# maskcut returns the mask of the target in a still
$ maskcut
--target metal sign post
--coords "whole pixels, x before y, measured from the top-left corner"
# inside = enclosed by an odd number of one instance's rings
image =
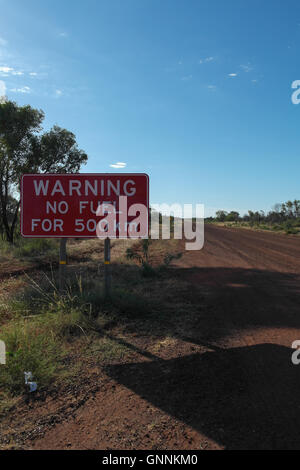
[[[110,296],[111,286],[111,267],[110,269],[111,252],[110,239],[106,238],[104,242],[104,294],[106,298]]]
[[[65,286],[65,272],[66,268],[67,260],[66,250],[67,238],[64,238],[60,239],[60,248],[59,269],[59,290],[60,294],[62,294],[64,290]]]

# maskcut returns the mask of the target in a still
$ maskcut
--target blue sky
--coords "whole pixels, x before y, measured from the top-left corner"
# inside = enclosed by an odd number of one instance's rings
[[[218,209],[267,210],[276,203],[300,197],[299,181],[300,167],[299,149],[300,123],[300,107],[291,103],[291,83],[300,78],[300,4],[295,0],[201,0],[64,0],[0,0],[0,95],[4,90],[10,99],[42,109],[46,112],[45,129],[56,123],[75,132],[79,144],[89,155],[89,163],[83,168],[83,172],[147,172],[150,177],[151,203],[205,203],[207,216]],[[126,163],[125,169],[116,169],[109,166],[118,162]]]

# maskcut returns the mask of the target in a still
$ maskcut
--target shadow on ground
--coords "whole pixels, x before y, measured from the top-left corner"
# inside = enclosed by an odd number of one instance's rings
[[[300,421],[300,401],[299,397],[300,381],[300,367],[293,366],[291,359],[291,349],[269,343],[255,346],[220,350],[181,357],[176,359],[110,366],[107,371],[111,377],[162,410],[216,441],[227,449],[300,449],[299,425]]]
[[[293,273],[283,273],[251,269],[231,268],[173,268],[168,271],[167,278],[175,281],[173,286],[164,288],[163,280],[153,280],[154,289],[160,289],[162,301],[160,307],[151,318],[151,334],[158,335],[165,331],[161,328],[167,328],[169,335],[185,340],[188,336],[190,341],[195,341],[198,345],[198,340],[211,342],[218,341],[237,332],[263,328],[277,329],[284,328],[300,329],[300,275]],[[149,334],[149,324],[146,320],[144,324],[138,324],[138,330],[140,334]],[[176,280],[183,281],[182,288]],[[134,322],[130,329],[135,328]]]
[[[300,437],[298,430],[300,422],[300,368],[293,365],[291,361],[292,350],[288,347],[274,343],[272,332],[276,329],[293,328],[293,335],[300,326],[300,298],[299,275],[294,273],[283,273],[259,270],[234,268],[174,268],[170,274],[174,278],[189,281],[189,289],[183,293],[175,288],[170,302],[174,304],[175,316],[169,315],[168,333],[174,337],[213,349],[210,351],[164,360],[154,358],[147,354],[148,362],[115,365],[108,368],[108,374],[118,382],[124,385],[154,405],[214,440],[227,449],[300,449]],[[233,333],[247,334],[251,330],[253,344],[231,348],[227,341]],[[161,317],[157,315],[151,319],[151,334],[161,334],[162,318],[166,315],[162,306]],[[266,329],[265,336],[256,337],[252,330]],[[188,309],[181,312],[183,294],[186,305],[190,305],[191,315]],[[143,326],[139,325],[138,331],[147,335],[147,322]],[[290,338],[287,334],[286,345],[299,338]],[[222,341],[227,336],[226,349],[222,345]]]

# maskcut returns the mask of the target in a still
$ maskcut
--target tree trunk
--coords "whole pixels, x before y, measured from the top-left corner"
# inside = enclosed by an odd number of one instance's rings
[[[8,183],[7,179],[3,180],[3,177],[0,183],[0,194],[1,214],[2,224],[5,232],[6,238],[9,243],[13,244],[15,228],[17,220],[20,203],[20,200],[18,203],[14,214],[13,219],[11,226],[9,224],[7,213],[8,195],[9,197],[8,188]]]
[[[10,240],[9,240],[12,244],[14,241],[14,237],[16,225],[17,220],[19,211],[20,203],[20,201],[18,201],[16,209],[14,215],[12,223],[10,230]]]

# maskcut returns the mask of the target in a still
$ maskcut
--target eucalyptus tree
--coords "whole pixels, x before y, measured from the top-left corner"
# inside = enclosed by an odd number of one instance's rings
[[[2,101],[0,107],[0,224],[3,228],[7,240],[13,244],[20,203],[20,183],[22,174],[31,173],[76,173],[87,160],[87,154],[78,148],[75,135],[71,132],[56,125],[50,131],[42,133],[42,124],[44,117],[43,111],[35,109],[30,106],[19,106],[13,101]]]

